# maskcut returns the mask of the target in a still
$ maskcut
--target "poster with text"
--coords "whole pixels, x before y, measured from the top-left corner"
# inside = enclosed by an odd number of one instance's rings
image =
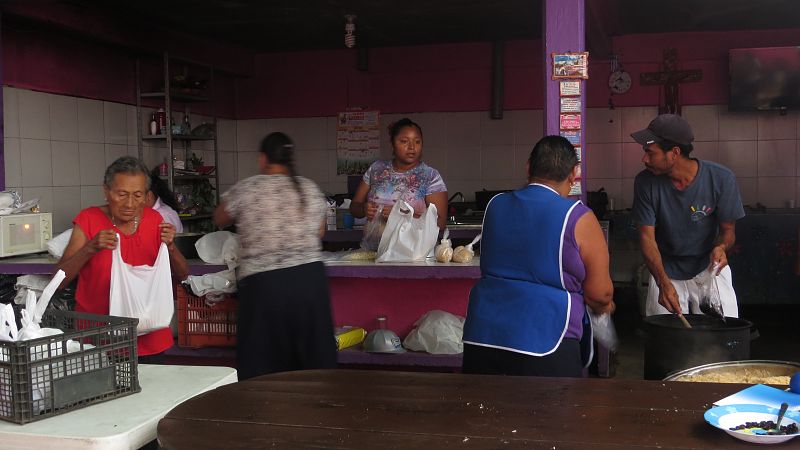
[[[339,113],[337,123],[337,175],[354,175],[363,174],[368,168],[379,156],[380,146],[379,111],[349,111]]]
[[[559,121],[560,129],[565,130],[581,130],[581,114],[560,114]]]
[[[573,146],[581,144],[581,134],[580,130],[564,130],[560,130],[560,135],[568,140]]]
[[[560,113],[581,113],[581,101],[580,97],[560,97]]]
[[[560,92],[560,96],[580,96],[581,94],[580,86],[580,81],[560,81],[559,86]]]
[[[578,196],[582,194],[581,180],[577,179],[571,186],[570,189],[569,196]]]

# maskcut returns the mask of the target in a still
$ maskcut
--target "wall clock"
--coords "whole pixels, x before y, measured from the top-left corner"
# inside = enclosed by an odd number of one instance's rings
[[[623,70],[616,70],[610,74],[608,82],[609,87],[613,93],[618,94],[622,94],[626,92],[630,89],[632,84],[632,80],[630,74]]]

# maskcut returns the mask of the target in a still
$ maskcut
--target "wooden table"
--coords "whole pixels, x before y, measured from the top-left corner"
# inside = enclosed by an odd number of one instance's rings
[[[430,449],[461,448],[515,448],[570,449],[673,448],[692,449],[753,448],[752,444],[739,441],[703,422],[703,413],[713,402],[742,389],[746,385],[628,380],[483,376],[456,374],[337,370],[323,370],[274,374],[222,387],[185,402],[168,413],[158,424],[158,439],[165,449],[319,448]]]

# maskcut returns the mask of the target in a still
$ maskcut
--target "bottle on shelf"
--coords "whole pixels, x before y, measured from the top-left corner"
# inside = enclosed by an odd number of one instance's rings
[[[165,157],[163,161],[159,166],[159,175],[162,177],[166,177],[168,174],[168,167],[167,158]]]
[[[159,134],[166,134],[166,128],[167,124],[166,119],[166,113],[163,107],[159,107],[155,115],[157,120]]]
[[[159,129],[157,120],[155,114],[152,114],[150,120],[149,125],[149,129],[150,135],[158,135],[159,133]]]

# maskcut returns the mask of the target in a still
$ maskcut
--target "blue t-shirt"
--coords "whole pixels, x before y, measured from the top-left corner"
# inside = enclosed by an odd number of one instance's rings
[[[655,226],[655,236],[666,273],[672,280],[689,280],[709,266],[709,256],[718,233],[720,223],[738,220],[745,216],[734,174],[727,168],[714,162],[697,160],[699,165],[696,177],[684,191],[678,190],[667,176],[657,176],[647,170],[640,172],[634,181],[634,201],[631,219],[638,225]]]

